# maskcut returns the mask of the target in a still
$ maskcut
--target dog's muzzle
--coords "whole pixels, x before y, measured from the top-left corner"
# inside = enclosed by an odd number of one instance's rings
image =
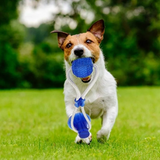
[[[83,83],[87,83],[90,82],[91,78],[91,74],[90,76],[83,78],[81,78],[81,79]]]

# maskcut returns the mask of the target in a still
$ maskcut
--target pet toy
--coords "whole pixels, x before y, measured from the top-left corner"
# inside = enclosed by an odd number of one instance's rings
[[[78,59],[73,61],[72,66],[68,72],[67,75],[67,79],[68,79],[70,84],[72,85],[75,90],[77,95],[75,101],[75,108],[74,112],[70,118],[69,117],[68,124],[69,128],[78,133],[79,137],[83,139],[89,137],[90,133],[89,131],[91,128],[91,122],[89,115],[86,114],[84,109],[85,101],[85,97],[91,88],[92,88],[96,81],[98,77],[97,67],[96,67],[95,63],[94,66],[91,58],[80,58]],[[76,77],[83,78],[87,77],[91,75],[94,70],[94,75],[92,75],[93,77],[89,83],[89,84],[85,91],[81,94],[78,88],[74,82],[72,80],[70,76],[71,72],[72,72]],[[79,109],[81,109],[81,112],[79,112]]]

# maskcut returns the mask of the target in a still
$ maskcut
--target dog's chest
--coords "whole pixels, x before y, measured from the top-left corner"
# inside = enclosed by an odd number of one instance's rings
[[[94,119],[95,118],[97,118],[101,116],[107,109],[107,97],[105,93],[106,93],[106,89],[102,84],[104,84],[104,82],[102,82],[102,79],[100,84],[98,80],[95,84],[87,94],[85,97],[85,104],[84,108],[86,112],[90,117]],[[79,86],[81,85],[77,86],[82,94],[86,89],[87,87],[84,85]]]
[[[101,97],[92,102],[91,103],[87,100],[86,99],[85,107],[84,107],[86,112],[90,117],[94,119],[95,118],[100,117],[102,114],[103,116],[103,114],[106,110],[107,106],[104,104],[106,104],[105,102],[105,98],[103,97]]]
[[[96,89],[91,89],[91,90],[85,98],[86,102],[85,100],[85,105],[84,107],[87,114],[92,118],[96,118],[100,116],[104,113],[105,110],[106,112],[107,107],[106,103],[107,99],[104,95],[104,94],[99,91],[101,90],[99,90],[95,88]]]

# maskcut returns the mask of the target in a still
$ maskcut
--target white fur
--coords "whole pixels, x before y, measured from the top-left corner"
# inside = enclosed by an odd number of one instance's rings
[[[99,76],[96,82],[85,98],[86,99],[85,103],[85,107],[84,107],[87,114],[92,118],[96,118],[101,117],[102,119],[102,125],[101,129],[97,132],[97,137],[98,141],[103,142],[109,138],[111,130],[114,124],[116,117],[118,113],[118,105],[116,87],[116,82],[114,78],[105,68],[104,58],[102,52],[100,52],[100,56],[97,62],[96,61],[97,68],[99,72]],[[76,97],[76,93],[74,89],[70,84],[66,78],[66,80],[64,86],[65,103],[67,116],[69,117],[72,115],[75,108],[74,104],[74,100]],[[78,78],[72,74],[71,77],[74,82],[78,87],[81,93],[83,93],[89,84],[90,83],[83,83],[80,78]],[[87,57],[91,57],[91,53],[86,47],[82,45],[77,45],[79,46],[76,46],[72,49],[70,57],[69,56],[69,61],[76,59],[76,57],[74,54],[74,49],[78,47],[83,47],[84,49],[84,56]],[[65,61],[66,69],[66,73],[71,66],[69,62]],[[90,141],[88,140],[92,138],[90,136],[89,138],[85,140],[82,141],[88,144]],[[80,140],[80,137],[77,137],[75,141],[76,141],[77,144]]]

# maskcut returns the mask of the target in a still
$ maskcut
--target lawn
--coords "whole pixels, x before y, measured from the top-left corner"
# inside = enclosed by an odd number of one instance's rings
[[[62,89],[42,90],[12,90],[0,91],[0,160],[73,160],[71,159],[78,160],[80,159],[89,160],[160,160],[160,103],[159,105],[160,97],[160,88],[156,87],[129,87],[127,88],[118,88],[119,112],[116,122],[111,133],[110,139],[104,144],[98,143],[96,139],[96,133],[100,128],[100,119],[92,120],[92,128],[91,130],[93,137],[92,143],[90,145],[80,144],[75,144],[74,141],[76,134],[67,127],[67,117],[65,111],[65,107],[63,99],[63,93]]]

